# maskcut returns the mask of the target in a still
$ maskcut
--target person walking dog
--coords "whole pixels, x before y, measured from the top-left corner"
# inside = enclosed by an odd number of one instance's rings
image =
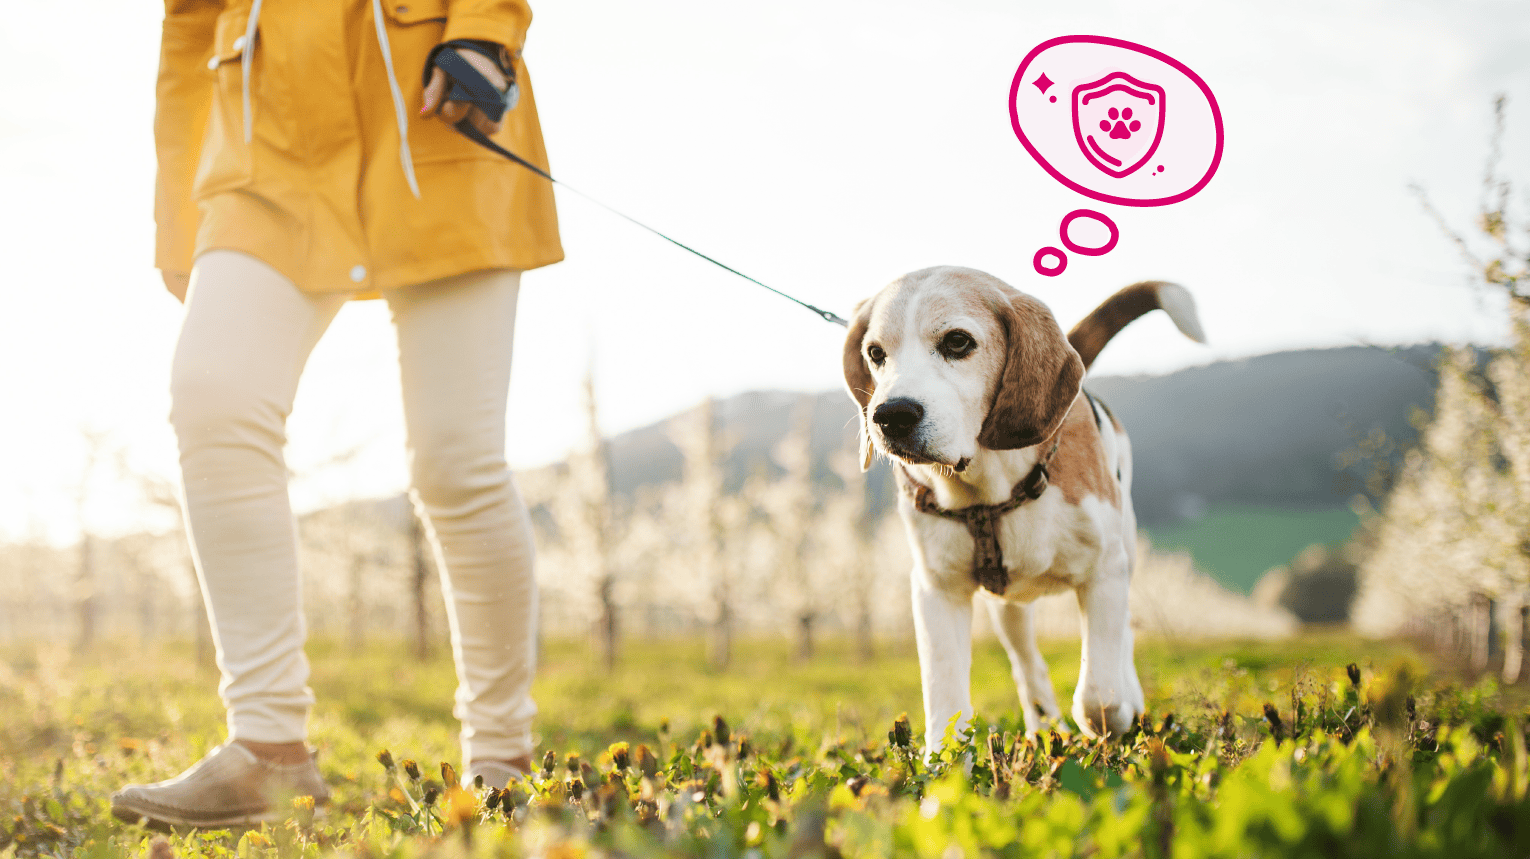
[[[284,427],[306,359],[344,302],[384,298],[397,332],[413,504],[424,520],[441,571],[459,685],[454,710],[462,725],[463,782],[501,786],[530,766],[536,599],[530,522],[505,460],[506,404],[520,274],[563,258],[550,182],[475,145],[451,126],[462,119],[546,170],[547,160],[522,50],[532,13],[524,0],[326,0],[308,3],[250,0],[167,0],[157,90],[156,262],[168,289],[187,305],[172,365],[172,423],[179,443],[186,523],[216,645],[229,739],[176,779],[125,787],[111,798],[116,817],[165,825],[221,827],[276,819],[284,796],[310,796],[321,806],[329,796],[305,739],[310,706],[295,527],[288,499]],[[455,50],[502,91],[518,89],[520,101],[496,123],[473,106],[446,98],[450,81],[430,61],[439,50]]]

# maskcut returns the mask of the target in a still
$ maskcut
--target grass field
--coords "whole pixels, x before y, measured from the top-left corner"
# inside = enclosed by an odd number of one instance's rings
[[[1245,505],[1216,505],[1199,519],[1176,524],[1146,527],[1155,549],[1162,551],[1188,551],[1198,567],[1231,591],[1249,595],[1262,575],[1272,567],[1289,563],[1302,549],[1313,544],[1337,545],[1347,540],[1361,521],[1349,508],[1308,509]]]
[[[1120,744],[1093,743],[1074,735],[1017,736],[1013,686],[997,644],[980,641],[973,671],[977,729],[927,766],[895,720],[907,710],[915,745],[922,730],[917,666],[911,645],[891,646],[866,665],[833,644],[814,663],[796,664],[782,642],[747,643],[727,674],[703,669],[701,646],[691,641],[633,644],[616,675],[601,674],[580,643],[551,643],[537,685],[541,750],[551,755],[529,784],[506,794],[442,793],[439,762],[456,762],[450,661],[413,662],[400,647],[380,644],[358,653],[319,642],[310,647],[318,699],[311,735],[336,798],[326,818],[311,822],[301,807],[287,824],[256,831],[158,835],[111,820],[106,798],[122,782],[169,778],[223,739],[214,677],[183,649],[122,645],[84,659],[51,647],[10,649],[0,664],[0,856],[750,856],[1414,856],[1530,856],[1530,818],[1521,699],[1486,682],[1469,686],[1433,676],[1400,646],[1326,637],[1283,644],[1141,644],[1138,658],[1153,717]],[[1060,699],[1069,696],[1077,667],[1077,643],[1046,645]],[[404,773],[405,758],[420,762],[420,781]],[[389,772],[376,757],[385,748],[397,764]],[[1361,668],[1357,686],[1345,673],[1351,661]]]

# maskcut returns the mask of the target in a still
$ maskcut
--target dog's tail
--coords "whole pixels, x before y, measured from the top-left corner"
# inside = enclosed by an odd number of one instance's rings
[[[1075,326],[1068,334],[1068,341],[1078,353],[1087,369],[1110,340],[1135,319],[1155,309],[1163,309],[1183,334],[1195,341],[1205,343],[1205,338],[1197,314],[1194,301],[1189,292],[1178,284],[1160,281],[1146,281],[1123,288],[1108,299]]]

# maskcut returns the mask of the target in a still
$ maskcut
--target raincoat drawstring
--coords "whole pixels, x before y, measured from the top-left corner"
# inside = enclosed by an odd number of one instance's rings
[[[252,142],[252,107],[250,93],[251,60],[262,0],[254,0],[248,20],[241,53],[242,100],[243,116],[244,138],[246,145]]]
[[[400,136],[400,161],[408,184],[415,198],[419,198],[420,194],[415,175],[407,135],[407,114],[402,93],[394,73],[391,55],[391,50],[385,27],[382,8],[380,0],[372,0],[372,4],[377,35],[386,69]]]
[[[372,0],[375,28],[386,70],[400,138],[400,162],[408,185],[414,197],[419,199],[420,193],[413,166],[407,133],[407,114],[402,93],[394,72],[389,41],[380,0]],[[251,60],[262,0],[253,0],[245,35],[241,58],[243,120],[244,124],[244,139],[247,145],[252,141],[252,103],[250,91]]]

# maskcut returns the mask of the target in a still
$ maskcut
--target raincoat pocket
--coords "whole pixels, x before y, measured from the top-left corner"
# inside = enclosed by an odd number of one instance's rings
[[[193,198],[200,199],[216,193],[245,186],[252,180],[250,149],[244,139],[242,60],[246,41],[250,9],[249,3],[232,3],[220,13],[215,24],[213,50],[207,66],[217,75],[207,131],[193,188]]]
[[[217,16],[214,33],[213,55],[208,64],[210,69],[216,70],[226,63],[240,61],[244,46],[250,10],[250,3],[231,3]]]
[[[445,21],[448,15],[448,8],[446,0],[385,0],[383,5],[389,18],[399,25],[409,25],[429,21]]]

